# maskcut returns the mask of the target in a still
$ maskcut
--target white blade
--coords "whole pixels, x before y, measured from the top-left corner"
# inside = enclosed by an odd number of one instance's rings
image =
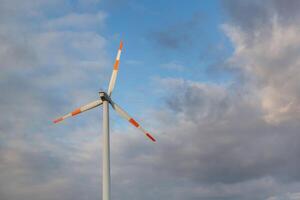
[[[115,103],[112,101],[110,101],[111,104],[114,110],[122,117],[127,120],[134,126],[144,132],[145,135],[154,142],[157,140],[148,132],[142,127],[141,127],[139,123],[134,120],[128,113]]]
[[[102,100],[100,99],[98,100],[97,100],[81,107],[76,109],[70,113],[67,114],[61,117],[54,120],[53,122],[56,123],[60,122],[67,118],[81,113],[85,111],[89,110],[98,106],[102,104]]]
[[[123,45],[123,43],[121,40],[117,55],[114,66],[110,81],[109,83],[108,92],[107,91],[108,96],[111,96],[111,94],[114,88],[117,76],[119,65],[120,57]]]

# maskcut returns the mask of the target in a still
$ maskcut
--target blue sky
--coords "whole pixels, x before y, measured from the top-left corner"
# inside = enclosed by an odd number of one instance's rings
[[[112,98],[155,136],[158,142],[153,144],[131,125],[111,111],[111,139],[112,199],[226,200],[298,200],[300,195],[299,156],[299,124],[300,116],[299,59],[300,45],[299,34],[300,17],[299,13],[300,3],[296,0],[276,0],[260,1],[256,0],[154,1],[120,0],[79,0],[75,1],[47,0],[0,0],[0,111],[0,200],[17,200],[100,199],[102,194],[101,187],[101,151],[102,147],[101,120],[101,109],[94,109],[56,125],[52,124],[53,119],[98,98],[98,91],[107,88],[120,40],[124,42],[117,82]]]

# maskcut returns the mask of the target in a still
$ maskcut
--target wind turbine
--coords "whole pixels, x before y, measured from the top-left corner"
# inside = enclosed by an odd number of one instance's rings
[[[69,117],[74,116],[81,113],[94,108],[98,106],[103,105],[103,160],[103,183],[102,185],[103,189],[102,194],[103,200],[110,200],[110,196],[111,192],[110,187],[110,150],[109,127],[109,103],[115,111],[123,118],[127,120],[134,126],[142,131],[151,141],[156,142],[155,138],[148,132],[136,121],[124,110],[111,99],[112,92],[114,88],[117,76],[119,65],[120,57],[123,45],[121,40],[116,58],[108,89],[107,93],[101,90],[99,93],[100,98],[99,99],[76,109],[74,111],[54,120],[53,122],[56,123],[60,122]]]

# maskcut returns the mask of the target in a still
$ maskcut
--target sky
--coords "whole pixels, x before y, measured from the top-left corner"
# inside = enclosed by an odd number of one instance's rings
[[[111,109],[111,165],[112,199],[137,200],[153,200],[300,200],[300,124],[300,38],[300,1],[296,0],[211,0],[169,1],[129,0],[0,0],[0,180],[0,200],[83,200],[102,199],[101,179],[102,175],[102,117],[101,108],[94,109],[58,124],[53,124],[52,120],[98,98],[98,92],[107,88],[120,40],[124,42],[117,82],[112,97],[120,105],[158,139],[154,145],[144,135],[118,116]]]

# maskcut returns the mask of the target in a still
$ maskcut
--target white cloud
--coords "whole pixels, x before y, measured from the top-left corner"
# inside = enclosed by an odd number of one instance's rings
[[[179,63],[175,61],[173,61],[168,63],[162,64],[161,63],[161,67],[169,70],[176,71],[184,71],[182,70],[186,69],[186,67]]]
[[[106,17],[106,13],[102,11],[99,12],[94,14],[86,13],[83,14],[73,13],[57,18],[50,20],[45,23],[45,28],[52,30],[54,29],[57,30],[85,30],[83,31],[92,30],[90,29],[95,30],[102,28],[104,25]]]
[[[300,119],[300,96],[299,94],[300,88],[298,83],[300,71],[300,60],[297,53],[300,49],[300,40],[298,36],[300,32],[297,24],[284,25],[279,23],[274,17],[269,30],[261,31],[256,34],[250,36],[250,35],[237,27],[230,25],[225,25],[224,28],[227,34],[232,41],[235,47],[235,52],[233,56],[229,61],[231,65],[235,66],[243,72],[244,76],[248,78],[248,81],[253,80],[249,87],[255,87],[257,94],[261,99],[261,105],[265,112],[264,119],[271,123],[279,123],[288,120],[296,120]],[[251,43],[249,41],[251,36]]]

